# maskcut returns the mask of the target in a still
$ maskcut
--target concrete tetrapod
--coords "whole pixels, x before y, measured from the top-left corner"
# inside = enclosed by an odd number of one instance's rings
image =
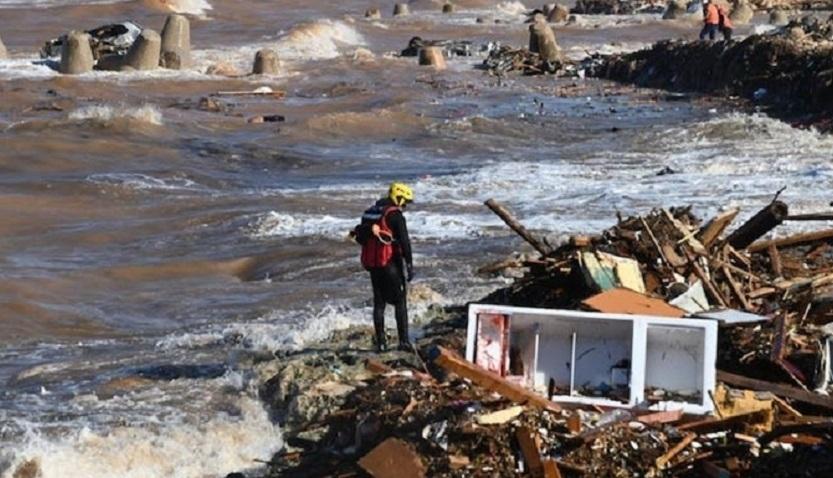
[[[121,70],[152,70],[158,68],[160,63],[161,43],[161,38],[159,34],[154,31],[149,29],[144,29],[140,35],[131,47],[126,56]]]
[[[454,13],[456,9],[454,4],[450,3],[445,3],[442,8],[442,12],[447,14]]]
[[[557,23],[566,22],[569,17],[569,8],[565,6],[560,4],[556,4],[549,13],[547,18],[549,22],[553,23]]]
[[[0,38],[0,59],[7,59],[8,57],[8,52],[5,46],[2,41],[2,38]]]
[[[365,18],[372,19],[380,19],[383,17],[379,8],[371,8],[367,10],[365,14]]]
[[[80,74],[88,72],[92,70],[94,65],[94,60],[90,43],[90,36],[86,33],[82,31],[72,31],[67,34],[64,44],[63,42],[60,66],[60,72],[64,74]]]
[[[443,49],[440,47],[431,46],[433,47],[423,47],[419,53],[419,65],[426,66],[431,66],[438,70],[443,70],[447,68],[447,65],[443,53]]]
[[[268,49],[262,49],[256,53],[252,73],[256,75],[275,75],[279,73],[280,65],[279,59],[277,54],[274,50]]]
[[[408,5],[404,3],[399,3],[394,6],[393,16],[404,16],[409,14],[410,13]]]
[[[560,49],[557,44],[554,32],[548,23],[536,22],[529,26],[530,37],[529,46],[530,52],[539,53],[541,60],[553,62],[559,60],[561,56]]]
[[[190,67],[191,59],[190,25],[189,20],[183,15],[175,14],[167,17],[161,36],[161,59],[160,66],[170,69],[180,69]]]

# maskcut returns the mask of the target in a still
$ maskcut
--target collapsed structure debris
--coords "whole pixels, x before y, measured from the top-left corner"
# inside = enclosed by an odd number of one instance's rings
[[[143,30],[143,26],[131,21],[125,21],[120,23],[104,25],[85,31],[89,36],[89,43],[95,59],[100,59],[103,55],[114,54],[125,55]],[[63,46],[67,41],[68,34],[63,34],[57,38],[47,41],[40,51],[41,58],[47,59],[61,56]]]
[[[574,236],[557,248],[524,227],[509,210],[492,200],[487,204],[536,251],[501,265],[522,270],[513,284],[466,308],[452,308],[438,314],[417,342],[418,355],[403,352],[371,353],[369,329],[347,331],[347,343],[336,338],[312,355],[282,356],[277,373],[262,391],[264,398],[283,414],[288,446],[271,461],[269,476],[368,475],[379,478],[402,476],[692,476],[795,476],[833,471],[833,401],[830,397],[830,342],[833,332],[830,299],[833,288],[833,229],[766,240],[761,238],[788,221],[828,219],[830,214],[790,215],[788,206],[777,198],[734,228],[741,211],[729,208],[707,221],[700,221],[689,208],[660,208],[641,216],[619,217],[616,225],[594,236]],[[562,318],[570,316],[570,330],[607,336],[595,346],[603,349],[591,367],[609,377],[606,389],[577,390],[591,398],[569,400],[558,379],[525,381],[532,350],[555,371],[560,363],[551,340]],[[640,328],[626,347],[637,347],[643,338],[655,355],[647,360],[649,380],[637,369],[645,366],[616,356],[616,326],[603,314],[586,314],[580,310],[610,311],[613,307],[622,327]],[[684,368],[670,355],[696,352],[703,334],[692,329],[691,342],[677,333],[700,326],[718,331],[716,357],[703,356],[695,363],[717,365],[712,380]],[[638,401],[627,393],[618,407],[607,400],[641,382]],[[535,348],[524,348],[520,335],[532,331]],[[693,383],[694,396],[672,383],[679,379]],[[639,318],[648,309],[665,318]],[[473,340],[488,337],[496,341],[472,346]],[[601,406],[594,398],[600,392],[608,397]],[[580,358],[567,358],[569,372]],[[555,314],[540,307],[567,309]],[[698,404],[687,409],[671,402]],[[500,342],[512,336],[506,348]]]

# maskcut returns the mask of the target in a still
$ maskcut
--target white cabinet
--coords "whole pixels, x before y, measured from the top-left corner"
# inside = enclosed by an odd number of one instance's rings
[[[575,311],[472,304],[469,308],[468,338],[466,355],[469,361],[478,363],[478,343],[482,344],[480,321],[500,317],[508,333],[502,333],[501,352],[491,351],[488,356],[509,357],[502,373],[507,379],[518,382],[556,401],[623,407],[638,406],[655,410],[670,410],[681,409],[688,413],[710,413],[714,407],[709,395],[714,391],[717,332],[717,324],[711,320],[594,313]]]

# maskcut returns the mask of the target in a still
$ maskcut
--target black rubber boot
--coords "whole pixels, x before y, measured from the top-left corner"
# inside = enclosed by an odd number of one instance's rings
[[[384,319],[385,305],[383,301],[381,304],[377,303],[374,304],[373,318],[375,337],[374,344],[376,352],[384,352],[388,350],[385,329],[385,323]]]
[[[395,306],[395,313],[399,345],[399,349],[405,351],[412,351],[413,347],[409,340],[408,333],[409,328],[406,302],[404,298]]]

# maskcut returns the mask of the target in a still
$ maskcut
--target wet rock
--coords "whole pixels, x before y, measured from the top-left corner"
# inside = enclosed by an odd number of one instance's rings
[[[175,14],[167,17],[161,36],[161,67],[171,69],[178,69],[190,67],[191,59],[190,26],[188,19],[183,15]]]
[[[556,4],[549,13],[547,19],[551,23],[560,23],[565,22],[568,20],[570,13],[569,9],[565,6],[560,4]]]
[[[124,64],[123,69],[128,68],[141,71],[157,69],[160,63],[161,45],[161,38],[159,34],[154,31],[149,29],[144,29],[136,41],[131,47],[124,60]]]
[[[280,63],[277,53],[273,50],[269,49],[262,49],[256,53],[252,72],[256,75],[276,75],[279,73]]]
[[[741,0],[735,7],[730,14],[730,18],[732,22],[736,25],[743,25],[748,24],[754,15],[754,9],[747,3]]]
[[[223,76],[232,77],[242,76],[242,73],[234,66],[229,63],[225,62],[219,62],[209,66],[206,70],[206,74],[211,75]]]
[[[64,74],[80,74],[88,72],[92,70],[94,65],[94,60],[90,43],[90,38],[88,34],[78,31],[73,31],[68,33],[62,47],[60,67],[60,72]]]
[[[250,118],[247,122],[251,124],[259,124],[275,122],[285,122],[285,116],[276,114],[274,115],[261,115]]]
[[[656,176],[663,176],[677,174],[680,172],[676,170],[675,170],[669,166],[666,166],[656,173]]]
[[[129,376],[127,377],[122,377],[111,380],[101,386],[95,391],[99,399],[106,400],[119,395],[123,395],[140,389],[152,386],[155,381],[138,376]]]
[[[25,463],[19,465],[12,475],[12,478],[41,478],[42,474],[39,460],[34,459],[23,462]]]
[[[456,9],[455,5],[451,3],[447,3],[443,5],[442,10],[443,13],[448,14],[455,13]]]
[[[0,38],[0,59],[7,59],[8,57],[8,52],[2,40],[2,38]]]
[[[789,24],[789,17],[786,11],[780,10],[775,10],[770,13],[769,22],[771,25],[782,26]]]
[[[207,97],[201,97],[198,104],[198,109],[202,111],[211,112],[223,112],[227,110],[226,104],[219,100],[215,98]]]
[[[95,66],[95,70],[108,71],[120,71],[124,63],[124,55],[117,54],[103,55],[98,61]]]
[[[365,11],[365,18],[373,20],[377,20],[382,18],[382,16],[381,12],[379,8],[371,8]]]

